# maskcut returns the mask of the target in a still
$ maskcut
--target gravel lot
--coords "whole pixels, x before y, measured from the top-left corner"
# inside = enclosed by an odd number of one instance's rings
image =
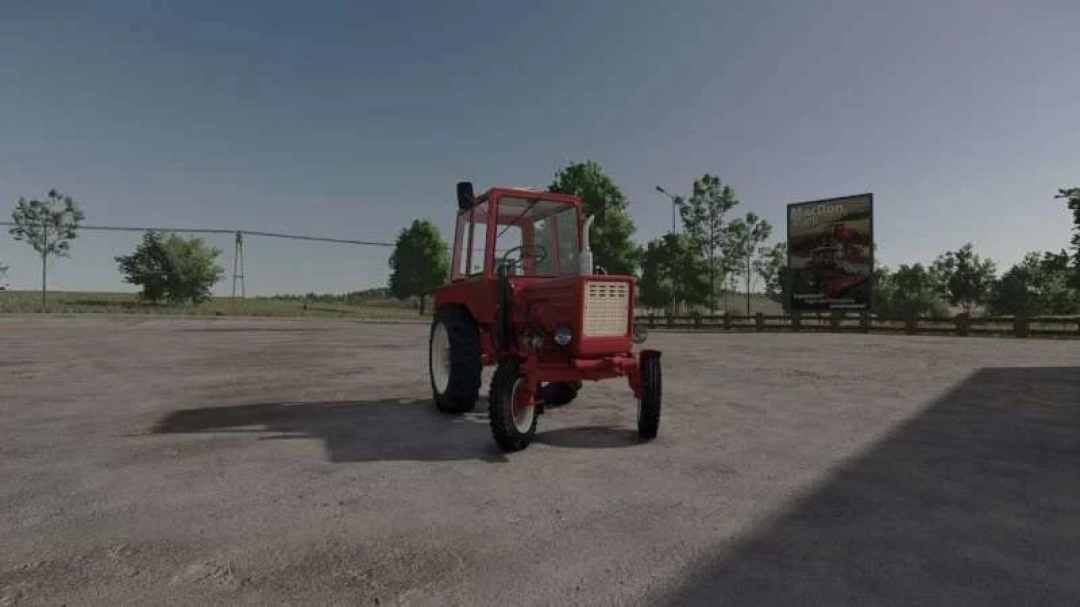
[[[652,334],[649,345],[664,349],[665,412],[658,440],[640,445],[634,431],[635,406],[624,381],[588,384],[577,402],[543,417],[537,444],[506,457],[495,449],[483,414],[454,418],[435,413],[427,401],[426,326],[364,324],[334,320],[131,319],[105,318],[0,318],[0,605],[739,605],[1076,605],[1080,591],[1080,342],[817,334]]]

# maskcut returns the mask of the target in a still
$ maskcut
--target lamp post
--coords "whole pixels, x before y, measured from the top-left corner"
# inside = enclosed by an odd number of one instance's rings
[[[658,185],[656,186],[656,190],[671,199],[673,205],[672,208],[672,224],[671,233],[674,234],[677,232],[677,213],[680,202],[677,197],[674,196],[669,193],[662,187]]]
[[[662,187],[657,185],[655,189],[669,198],[672,203],[672,218],[671,235],[674,236],[677,232],[677,224],[678,210],[680,203],[679,198],[669,193]],[[677,310],[676,291],[675,287],[676,283],[674,275],[670,276],[672,283],[672,297],[671,302],[673,316]]]

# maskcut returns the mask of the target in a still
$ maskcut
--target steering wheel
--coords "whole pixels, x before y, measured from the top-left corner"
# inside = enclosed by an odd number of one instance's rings
[[[535,263],[540,263],[547,259],[548,252],[546,248],[540,245],[519,245],[505,252],[501,258],[500,265],[505,267],[509,270],[514,268],[523,263],[527,258],[531,258]],[[521,252],[519,259],[515,260],[509,259],[512,253],[517,251]],[[525,253],[531,249],[533,254]]]

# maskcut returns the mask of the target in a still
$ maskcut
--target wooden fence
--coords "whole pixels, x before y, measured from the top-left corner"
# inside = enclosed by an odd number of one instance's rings
[[[648,329],[695,332],[718,332],[722,331],[872,333],[884,333],[920,335],[996,336],[1058,338],[1080,338],[1080,317],[969,317],[965,315],[942,319],[914,318],[886,318],[863,313],[808,313],[789,315],[767,315],[760,313],[748,317],[727,313],[720,315],[697,314],[678,316],[649,314],[637,316],[637,321]]]

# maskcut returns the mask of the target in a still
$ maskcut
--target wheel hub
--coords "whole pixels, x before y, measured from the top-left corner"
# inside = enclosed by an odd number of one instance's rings
[[[433,382],[437,391],[441,394],[445,392],[448,386],[451,372],[449,335],[444,324],[439,323],[436,327],[432,337],[430,355],[430,364]]]
[[[531,426],[532,422],[536,415],[536,407],[530,402],[526,400],[525,389],[526,385],[525,378],[521,377],[515,381],[511,395],[513,408],[513,418],[516,429],[520,432],[527,432]]]

